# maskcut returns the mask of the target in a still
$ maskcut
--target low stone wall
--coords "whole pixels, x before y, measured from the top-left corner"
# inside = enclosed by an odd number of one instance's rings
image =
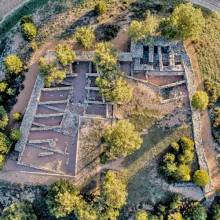
[[[207,171],[210,174],[209,169],[205,153],[204,146],[202,138],[201,121],[200,113],[199,111],[194,109],[191,104],[192,119],[193,133],[196,151],[200,168]],[[185,74],[189,96],[190,101],[191,103],[192,97],[196,91],[195,82],[195,77],[190,60],[185,51],[183,51],[182,56],[183,65],[185,70]],[[204,188],[204,192],[206,195],[210,193],[211,192],[213,188],[210,180],[209,184]]]
[[[33,119],[36,112],[39,99],[40,97],[42,87],[43,89],[44,84],[43,80],[38,74],[35,85],[33,89],[32,94],[30,99],[24,116],[21,125],[20,129],[22,132],[22,137],[20,141],[16,144],[15,149],[17,151],[22,153],[24,151],[26,143],[27,143],[30,129],[31,129]]]

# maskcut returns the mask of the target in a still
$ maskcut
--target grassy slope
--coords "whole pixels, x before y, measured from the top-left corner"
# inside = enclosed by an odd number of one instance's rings
[[[126,169],[127,178],[128,182],[128,193],[129,191],[128,204],[137,204],[141,201],[150,203],[154,203],[164,199],[169,195],[168,189],[163,189],[161,183],[158,181],[156,169],[156,161],[165,150],[169,144],[173,141],[177,141],[183,135],[190,136],[190,128],[185,126],[186,127],[181,127],[174,130],[163,131],[161,128],[157,128],[153,127],[144,137],[144,142],[143,146],[126,160],[124,165]]]
[[[220,16],[208,15],[206,21],[206,27],[200,39],[196,45],[195,43],[195,47],[198,57],[198,59],[203,78],[211,78],[211,79],[220,81]]]

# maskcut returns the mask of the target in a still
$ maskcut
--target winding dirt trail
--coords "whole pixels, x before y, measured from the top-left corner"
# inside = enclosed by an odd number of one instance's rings
[[[33,55],[32,59],[31,59],[28,72],[25,73],[25,79],[23,83],[24,87],[24,88],[20,93],[17,99],[17,101],[12,110],[10,113],[10,125],[12,122],[12,116],[14,112],[19,112],[24,113],[28,104],[30,98],[36,79],[39,72],[39,68],[38,63],[40,58],[44,55],[46,51],[54,48],[57,42],[55,41],[51,41],[47,43],[46,43],[34,54]]]

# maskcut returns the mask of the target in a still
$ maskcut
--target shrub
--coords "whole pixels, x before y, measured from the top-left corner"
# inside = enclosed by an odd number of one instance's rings
[[[129,28],[129,32],[128,33],[130,38],[135,42],[139,41],[140,40],[146,39],[155,34],[158,27],[158,19],[154,16],[149,13],[148,14],[146,20],[142,22],[138,21],[132,21]]]
[[[163,161],[165,163],[171,163],[175,162],[175,155],[171,153],[168,153],[164,156]]]
[[[18,112],[14,112],[12,116],[12,117],[14,121],[19,122],[22,120],[22,113]]]
[[[185,182],[190,181],[191,178],[190,175],[191,170],[190,170],[189,166],[182,164],[181,165],[177,167],[177,170],[175,176],[176,174],[176,179],[179,181],[183,181]]]
[[[137,211],[135,216],[135,220],[148,220],[148,216],[146,211],[140,210],[138,211]]]
[[[24,67],[23,63],[20,58],[16,55],[10,55],[6,57],[4,61],[4,65],[5,65],[7,73],[11,74],[15,74],[17,75],[23,71],[23,65]]]
[[[192,105],[195,109],[204,110],[207,108],[209,101],[209,99],[207,93],[203,91],[198,91],[193,95],[192,100]]]
[[[4,134],[0,132],[0,154],[6,154],[8,153],[10,149],[11,143],[7,136]]]
[[[188,209],[186,215],[186,219],[195,220],[206,220],[207,218],[207,214],[205,209],[201,204],[197,204],[197,205],[192,208],[193,209]]]
[[[194,142],[189,138],[184,136],[180,138],[180,144],[182,148],[183,151],[187,150],[192,151],[194,151]]]
[[[37,220],[37,216],[35,214],[31,204],[30,204],[26,202],[16,202],[18,203],[13,203],[8,207],[4,209],[1,218],[1,220],[13,220],[11,219],[18,220],[25,220],[23,219],[32,220]]]
[[[1,82],[0,83],[0,92],[5,92],[8,86],[9,85],[5,82],[3,81]]]
[[[139,149],[143,141],[140,135],[135,129],[134,125],[132,124],[127,120],[122,120],[117,122],[113,125],[106,128],[103,136],[104,142],[107,148],[108,154],[111,158],[115,158],[119,157],[126,156],[132,153],[136,150]]]
[[[169,214],[167,219],[170,220],[183,220],[182,214],[179,212],[175,212],[171,214]]]
[[[8,120],[9,121],[8,115],[6,111],[3,106],[0,106],[0,129],[4,129],[8,124]]]
[[[167,177],[174,177],[177,171],[177,163],[173,162],[166,162],[168,163],[164,163],[163,167],[162,165],[162,170]]]
[[[107,5],[105,1],[103,0],[101,0],[96,4],[94,9],[97,15],[101,15],[105,13],[107,10]]]
[[[21,136],[22,135],[20,130],[18,129],[13,129],[10,134],[10,138],[12,141],[16,141],[20,140]]]
[[[5,158],[5,156],[0,154],[0,170],[2,170],[4,166]]]
[[[209,183],[209,176],[207,172],[208,171],[202,170],[197,170],[194,174],[193,179],[194,183],[199,186],[203,187]]]
[[[94,30],[90,27],[79,27],[81,28],[77,28],[75,33],[75,37],[79,44],[80,43],[84,48],[88,49],[93,47],[95,42],[95,37]]]
[[[66,76],[66,72],[61,70],[58,70],[55,66],[55,65],[51,63],[47,63],[47,62],[43,57],[40,61],[40,70],[42,75],[44,79],[45,86],[48,87],[52,86],[52,84],[58,84],[62,82],[65,78]]]
[[[178,143],[176,142],[172,142],[170,146],[171,146],[171,148],[175,151],[173,152],[178,152],[180,149],[180,147]]]
[[[211,209],[212,220],[219,220],[220,218],[220,204],[215,204]]]
[[[37,30],[36,26],[32,23],[25,23],[23,24],[22,25],[22,32],[25,39],[29,41],[33,40],[36,36],[37,34]]]
[[[56,54],[59,61],[63,66],[66,66],[70,64],[75,60],[76,56],[72,49],[67,45],[65,44],[59,44],[56,48]]]

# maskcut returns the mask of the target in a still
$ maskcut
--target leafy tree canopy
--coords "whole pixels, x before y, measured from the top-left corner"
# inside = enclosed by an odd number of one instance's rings
[[[146,211],[142,210],[138,210],[140,211],[137,211],[135,216],[135,220],[148,220],[148,216]]]
[[[204,110],[207,108],[209,102],[209,98],[206,92],[202,91],[197,91],[193,96],[192,101],[192,105],[195,109]]]
[[[9,120],[8,115],[6,111],[3,106],[0,106],[0,129],[4,129],[8,124]]]
[[[115,158],[119,157],[126,156],[132,153],[136,150],[139,149],[143,141],[140,135],[136,130],[134,125],[127,120],[122,120],[117,122],[113,125],[108,127],[104,132],[103,138],[105,143],[107,147],[108,154],[110,158]]]
[[[208,184],[209,182],[209,176],[207,172],[208,171],[202,170],[198,170],[194,173],[193,180],[196,185],[197,185],[202,187]]]
[[[56,54],[59,61],[63,66],[66,66],[70,64],[75,60],[76,56],[72,49],[66,44],[59,44],[56,48]]]
[[[22,32],[24,36],[25,39],[29,41],[33,40],[36,36],[37,34],[37,30],[36,26],[32,23],[28,22],[30,23],[26,23],[22,24]]]
[[[16,55],[10,55],[5,58],[4,62],[5,68],[6,66],[7,73],[11,74],[15,74],[17,75],[23,71],[23,67],[24,67],[23,63],[20,58]]]
[[[93,47],[95,42],[95,37],[94,30],[90,27],[79,27],[81,28],[77,28],[75,33],[75,37],[76,39],[84,48],[89,49]]]
[[[169,19],[166,20],[161,23],[163,23],[162,28],[163,28],[162,32],[167,36],[185,40],[186,39],[190,38],[190,39],[194,40],[198,39],[203,30],[203,29],[205,25],[205,20],[202,13],[201,9],[195,8],[191,3],[187,3],[185,4],[181,4],[176,7],[173,12]]]
[[[13,203],[8,207],[4,209],[1,218],[1,220],[37,220],[37,217],[34,212],[32,207],[29,203],[19,202],[17,203]]]

